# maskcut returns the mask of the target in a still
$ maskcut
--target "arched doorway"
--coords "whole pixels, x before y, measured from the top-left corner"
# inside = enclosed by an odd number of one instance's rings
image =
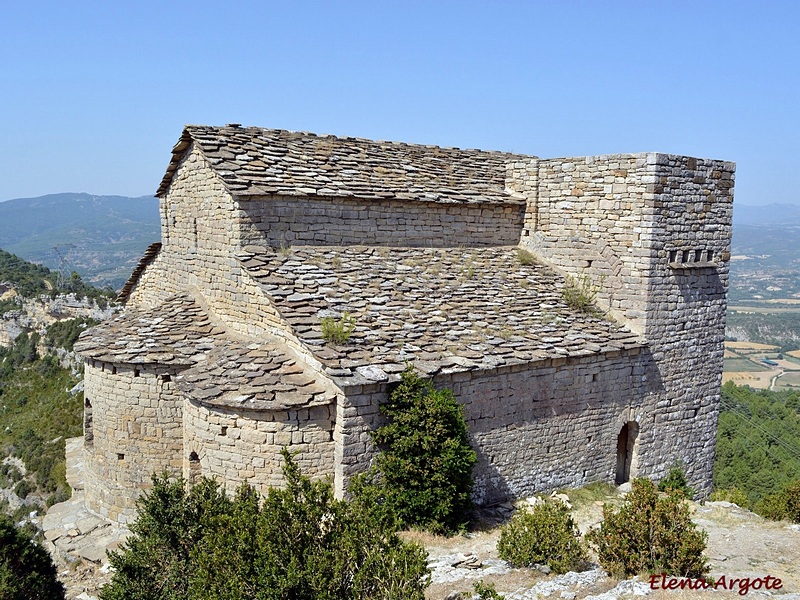
[[[615,482],[618,485],[628,482],[630,480],[632,472],[635,468],[633,464],[635,455],[636,446],[639,430],[639,424],[635,421],[628,421],[622,428],[618,436],[617,445],[617,462]]]

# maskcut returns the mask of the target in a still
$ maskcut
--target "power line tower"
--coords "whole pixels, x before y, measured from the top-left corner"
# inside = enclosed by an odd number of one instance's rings
[[[51,248],[54,252],[59,260],[59,264],[57,276],[57,290],[63,290],[71,279],[71,274],[74,270],[69,260],[69,253],[77,247],[74,244],[70,243],[59,246],[54,244]]]

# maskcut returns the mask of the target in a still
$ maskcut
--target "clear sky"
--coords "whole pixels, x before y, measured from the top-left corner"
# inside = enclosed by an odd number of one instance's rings
[[[510,151],[550,157],[647,151],[659,151],[737,161],[736,202],[747,204],[800,201],[800,1],[639,1],[548,1],[285,1],[23,1],[2,0],[0,48],[0,200],[62,192],[139,196],[155,192],[184,123],[219,125],[230,123],[451,146]]]

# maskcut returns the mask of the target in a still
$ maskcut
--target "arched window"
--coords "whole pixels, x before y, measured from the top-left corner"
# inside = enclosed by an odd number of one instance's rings
[[[193,450],[189,455],[188,460],[189,464],[189,468],[188,479],[190,485],[194,484],[201,476],[201,469],[200,460],[198,454]]]

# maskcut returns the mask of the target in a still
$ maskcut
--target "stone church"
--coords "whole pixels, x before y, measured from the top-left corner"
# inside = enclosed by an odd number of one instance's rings
[[[262,491],[281,482],[281,448],[289,447],[307,474],[331,478],[339,495],[345,492],[349,477],[367,467],[375,452],[368,432],[381,424],[379,409],[408,362],[440,387],[450,387],[464,407],[478,461],[473,499],[481,504],[597,481],[623,482],[636,475],[660,477],[677,461],[683,464],[692,485],[706,493],[710,487],[721,379],[734,175],[734,163],[654,153],[547,159],[515,154],[388,142],[231,125],[185,127],[159,189],[162,241],[150,246],[121,292],[123,314],[84,333],[76,347],[85,359],[85,442],[86,499],[90,509],[124,523],[132,518],[137,495],[149,486],[153,472],[181,473],[188,479],[212,475],[232,490],[244,481]],[[565,299],[577,289],[595,300],[596,310],[581,311]],[[322,328],[335,324],[351,334],[337,344]]]

